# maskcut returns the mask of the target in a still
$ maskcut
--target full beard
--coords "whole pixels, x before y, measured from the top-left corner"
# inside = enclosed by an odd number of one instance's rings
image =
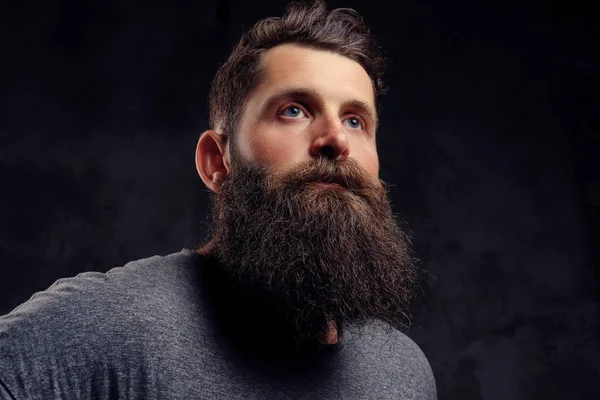
[[[384,183],[369,177],[354,159],[332,161],[326,158],[317,158],[282,172],[243,162],[232,151],[232,171],[222,183],[220,192],[212,194],[212,223],[209,234],[212,256],[218,261],[219,267],[239,290],[252,294],[262,303],[261,316],[270,316],[289,325],[296,341],[312,341],[322,335],[325,329],[333,323],[339,333],[349,326],[360,328],[372,320],[387,322],[391,326],[406,325],[409,321],[409,305],[412,297],[416,274],[408,235],[399,228],[391,209]],[[322,186],[313,184],[341,178],[342,186]]]

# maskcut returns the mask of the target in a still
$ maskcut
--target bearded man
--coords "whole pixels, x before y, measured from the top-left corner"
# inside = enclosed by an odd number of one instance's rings
[[[348,9],[328,10],[321,0],[310,5],[292,4],[284,17],[263,19],[244,35],[216,76],[210,93],[210,129],[200,135],[195,158],[199,176],[211,192],[212,222],[207,243],[197,249],[135,261],[106,273],[90,272],[61,280],[0,319],[0,393],[8,399],[76,398],[205,399],[436,399],[436,388],[430,365],[417,345],[394,327],[407,323],[416,273],[407,235],[399,228],[392,213],[384,183],[380,180],[376,145],[377,99],[381,93],[383,61],[371,36],[357,13]]]

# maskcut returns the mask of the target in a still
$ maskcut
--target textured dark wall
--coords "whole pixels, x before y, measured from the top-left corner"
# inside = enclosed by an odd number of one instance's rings
[[[597,238],[600,200],[598,141],[591,123],[597,111],[585,89],[597,89],[592,82],[591,10],[577,3],[446,2],[408,1],[389,6],[385,2],[356,0],[329,4],[355,7],[366,17],[394,65],[383,107],[379,142],[382,177],[393,185],[393,207],[415,235],[415,243],[428,277],[423,283],[423,303],[416,305],[411,336],[423,348],[433,367],[441,399],[595,399],[600,388],[600,341]],[[0,315],[7,312],[59,278],[91,270],[104,271],[134,259],[173,252],[197,244],[204,235],[208,195],[195,171],[193,157],[196,140],[206,125],[206,98],[212,76],[241,32],[262,16],[281,14],[284,2],[216,1],[209,2],[75,1],[4,4],[1,14],[0,139]]]

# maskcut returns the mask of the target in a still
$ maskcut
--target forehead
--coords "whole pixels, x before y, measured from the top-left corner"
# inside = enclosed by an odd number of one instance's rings
[[[355,61],[341,55],[327,51],[313,49],[292,44],[283,44],[275,47],[267,51],[263,57],[261,65],[261,75],[259,83],[251,96],[250,101],[254,100],[259,102],[276,92],[289,88],[301,87],[311,89],[318,93],[325,99],[342,103],[353,100],[357,100],[369,104],[375,110],[375,98],[373,86],[370,78],[361,65]]]

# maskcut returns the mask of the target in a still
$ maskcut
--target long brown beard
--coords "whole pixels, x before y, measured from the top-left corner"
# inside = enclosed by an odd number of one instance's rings
[[[339,332],[349,325],[359,328],[374,319],[396,326],[409,323],[409,306],[416,277],[408,236],[399,228],[393,215],[383,182],[369,177],[355,160],[332,161],[326,158],[318,158],[283,172],[275,171],[241,161],[234,154],[231,174],[223,181],[220,193],[212,195],[212,223],[209,236],[213,256],[236,287],[260,297],[267,309],[261,310],[262,315],[276,315],[292,325],[296,340],[311,340],[321,335],[327,324],[334,322]],[[317,186],[314,182],[337,181],[343,185],[330,187]]]

